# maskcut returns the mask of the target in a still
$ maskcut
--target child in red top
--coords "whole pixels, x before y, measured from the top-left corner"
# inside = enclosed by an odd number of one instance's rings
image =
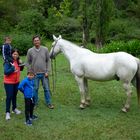
[[[4,63],[4,85],[6,93],[6,120],[9,120],[10,118],[10,107],[12,101],[12,109],[13,113],[19,114],[22,112],[17,109],[16,98],[18,90],[18,87],[20,79],[20,73],[21,67],[19,65],[19,54],[18,50],[14,49],[16,50],[12,50],[12,55],[13,63],[9,64],[11,63]]]

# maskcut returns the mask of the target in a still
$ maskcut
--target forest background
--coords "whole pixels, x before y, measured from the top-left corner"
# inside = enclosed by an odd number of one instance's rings
[[[28,48],[32,47],[32,42],[31,42],[33,34],[38,34],[42,37],[44,45],[47,40],[51,40],[53,34],[57,35],[61,34],[63,38],[67,39],[74,42],[78,42],[79,45],[83,45],[88,48],[95,51],[102,52],[125,51],[139,57],[140,49],[140,0],[21,0],[0,0],[0,44],[4,43],[3,42],[3,37],[10,34],[13,39],[13,46],[19,49],[22,54],[26,54]],[[96,49],[101,48],[103,49]]]

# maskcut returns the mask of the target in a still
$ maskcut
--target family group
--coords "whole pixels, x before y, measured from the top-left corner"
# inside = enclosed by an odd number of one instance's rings
[[[40,81],[41,81],[44,91],[44,95],[46,104],[49,109],[54,109],[54,107],[51,102],[51,96],[50,92],[48,75],[49,71],[49,67],[50,59],[49,52],[47,47],[41,45],[41,40],[40,36],[36,35],[32,38],[33,45],[34,46],[27,50],[26,62],[23,63],[20,57],[20,52],[16,49],[11,46],[11,41],[12,41],[11,37],[7,36],[4,39],[4,43],[2,46],[2,54],[4,62],[3,67],[4,65],[4,79],[3,81],[6,94],[6,115],[5,120],[10,120],[11,118],[10,113],[21,114],[21,112],[17,107],[17,95],[18,91],[20,91],[24,94],[25,106],[25,124],[28,125],[32,125],[32,121],[38,118],[38,116],[34,115],[34,107],[38,105],[38,93],[39,85]],[[20,72],[23,71],[24,67],[28,68],[27,69],[27,76],[23,79],[20,82]]]

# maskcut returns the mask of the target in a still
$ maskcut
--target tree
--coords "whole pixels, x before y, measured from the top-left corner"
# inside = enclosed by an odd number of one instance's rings
[[[92,13],[91,11],[92,7],[91,4],[92,6],[92,1],[88,0],[82,0],[80,1],[79,14],[79,19],[81,22],[83,32],[82,39],[83,45],[86,46],[88,41],[89,41],[90,38],[89,33],[91,27],[91,23],[94,21],[91,22]]]
[[[20,12],[19,17],[19,21],[16,27],[18,28],[16,29],[27,33],[42,34],[43,34],[43,30],[45,27],[45,18],[38,10],[34,9],[29,9],[31,10],[28,10]]]
[[[96,26],[96,37],[95,41],[96,39],[96,44],[97,48],[101,48],[105,42],[107,38],[108,26],[110,21],[112,17],[113,9],[114,5],[112,1],[113,0],[100,0],[96,1],[96,9],[95,11],[96,15],[95,13],[96,19],[95,17],[96,23],[95,22]]]

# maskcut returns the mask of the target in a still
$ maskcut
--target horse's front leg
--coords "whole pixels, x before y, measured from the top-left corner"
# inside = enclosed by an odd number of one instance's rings
[[[90,96],[88,90],[88,81],[85,77],[84,79],[84,83],[85,91],[85,100],[86,98],[85,104],[86,106],[90,106],[90,100],[91,102]]]
[[[123,85],[124,88],[126,92],[127,97],[124,107],[123,106],[122,111],[126,113],[126,111],[127,113],[130,107],[130,104],[132,92],[131,86],[129,82],[125,82]]]
[[[78,84],[81,96],[81,101],[80,108],[83,109],[85,108],[85,100],[86,102],[85,97],[85,89],[84,82],[84,78],[82,77],[75,76],[75,78]]]

